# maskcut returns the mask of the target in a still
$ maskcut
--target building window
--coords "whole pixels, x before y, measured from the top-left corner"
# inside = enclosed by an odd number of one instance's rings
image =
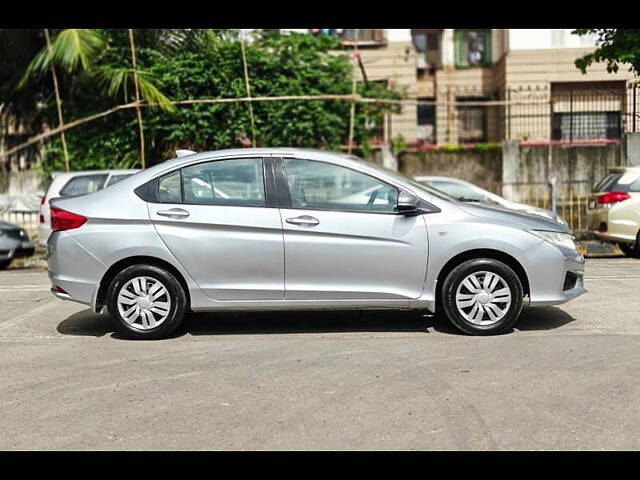
[[[439,68],[441,65],[441,48],[440,43],[441,35],[441,31],[416,30],[412,30],[413,43],[416,50],[416,66],[418,70],[423,70],[429,68]]]
[[[578,140],[604,140],[619,139],[623,132],[623,113],[626,100],[625,81],[612,81],[610,82],[583,82],[553,83],[551,87],[553,111],[552,124],[552,139],[573,141]]]
[[[417,107],[417,140],[429,143],[435,143],[435,105],[419,103],[422,101],[425,102],[433,102],[435,98],[420,98]]]
[[[481,143],[487,141],[487,124],[486,107],[473,105],[458,105],[456,109],[458,121],[458,141],[461,143]],[[457,97],[456,102],[473,102],[486,101],[486,98],[468,97]]]
[[[620,139],[622,132],[622,113],[619,111],[609,111],[605,112],[584,112],[564,113],[553,113],[553,123],[552,140],[587,140]]]
[[[490,30],[457,30],[454,32],[455,54],[455,61],[456,67],[464,67],[483,66],[490,65],[491,59]]]
[[[309,32],[313,35],[329,35],[337,37],[342,40],[342,45],[351,45],[355,44],[357,39],[358,45],[366,46],[369,45],[382,45],[386,43],[385,29],[310,29]]]

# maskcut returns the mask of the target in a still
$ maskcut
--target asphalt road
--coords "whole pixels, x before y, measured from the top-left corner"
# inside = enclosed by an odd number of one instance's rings
[[[415,313],[385,312],[285,313],[190,315],[176,337],[156,342],[126,341],[114,335],[107,318],[94,314],[81,305],[52,298],[45,271],[39,270],[0,271],[0,450],[101,449],[205,449],[210,450],[333,449],[640,449],[640,322],[638,296],[640,289],[640,260],[609,258],[587,260],[587,294],[561,307],[526,308],[514,331],[497,337],[477,338],[458,334],[443,321]]]

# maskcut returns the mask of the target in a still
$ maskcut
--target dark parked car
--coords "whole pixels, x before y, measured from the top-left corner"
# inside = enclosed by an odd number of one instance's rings
[[[11,262],[14,258],[27,257],[34,254],[35,247],[34,243],[30,240],[26,230],[14,224],[8,222],[0,221],[0,269],[4,269],[8,267]]]

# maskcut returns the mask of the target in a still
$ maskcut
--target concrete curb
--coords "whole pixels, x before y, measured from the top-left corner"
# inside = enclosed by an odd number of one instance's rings
[[[592,240],[586,240],[584,241],[578,241],[578,251],[584,256],[588,258],[599,257],[624,256],[624,255],[617,245],[609,243]]]

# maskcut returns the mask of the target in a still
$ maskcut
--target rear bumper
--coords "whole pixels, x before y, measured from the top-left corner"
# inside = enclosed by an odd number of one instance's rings
[[[635,238],[631,238],[628,236],[623,236],[610,232],[604,232],[594,231],[593,233],[596,238],[602,241],[610,243],[625,243],[632,244],[635,242]]]
[[[53,232],[49,239],[47,252],[48,268],[48,275],[53,287],[58,287],[64,290],[65,294],[52,290],[52,294],[58,298],[77,302],[95,308],[96,301],[100,280],[107,268],[100,262],[66,232]]]

